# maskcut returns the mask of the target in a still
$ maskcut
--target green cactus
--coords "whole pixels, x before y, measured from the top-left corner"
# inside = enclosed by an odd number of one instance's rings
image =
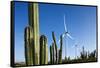
[[[54,50],[54,43],[52,43],[52,45],[50,47],[50,64],[54,64],[55,63],[55,59]]]
[[[42,35],[40,38],[40,65],[44,64],[44,37]]]
[[[54,43],[55,48],[56,52],[56,64],[58,60],[57,57],[57,47],[56,40],[54,32],[52,32],[52,36]]]
[[[62,34],[60,37],[60,47],[59,54],[59,58],[58,63],[61,64],[62,62],[62,44],[63,46]]]
[[[53,64],[55,63],[55,59],[54,50],[54,43],[52,43],[52,58],[53,56],[52,60]]]
[[[41,65],[46,64],[48,64],[48,52],[47,43],[47,39],[45,35],[41,35],[40,40],[40,63]]]
[[[24,34],[24,38],[25,50],[25,57],[26,65],[28,65],[28,61],[27,50],[27,28],[25,28]]]
[[[32,62],[33,58],[32,51],[31,45],[32,47],[31,42],[31,37],[32,39],[31,32],[32,34],[31,30],[32,31],[31,27],[27,27],[26,26],[24,35],[25,45],[25,55],[26,65],[33,65],[33,60]]]
[[[47,39],[45,35],[44,38],[44,64],[48,64],[48,48],[47,45],[48,47],[47,43]]]
[[[33,36],[32,41],[33,39],[32,43],[33,41],[32,46],[33,51],[32,49],[33,53],[33,55],[32,53],[33,57],[33,65],[39,65],[40,61],[39,63],[40,59],[39,58],[40,52],[39,54],[40,50],[39,52],[40,48],[39,44],[40,46],[39,39],[39,16],[38,7],[38,3],[29,3],[28,6],[28,12],[29,16],[28,14],[29,18],[29,26],[32,27],[32,32],[34,33],[30,34]]]
[[[50,64],[53,64],[53,60],[52,53],[52,46],[50,46]]]

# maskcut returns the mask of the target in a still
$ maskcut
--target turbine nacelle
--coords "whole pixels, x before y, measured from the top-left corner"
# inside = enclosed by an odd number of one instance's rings
[[[65,32],[66,35],[68,32]]]

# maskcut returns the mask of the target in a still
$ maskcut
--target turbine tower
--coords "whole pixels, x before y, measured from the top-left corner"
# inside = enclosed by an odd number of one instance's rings
[[[75,59],[77,59],[77,47],[78,45],[76,43],[75,48]]]
[[[77,59],[78,55],[78,53],[81,49],[80,50],[79,45],[77,41],[76,41],[74,45],[73,46],[74,50],[75,49],[74,53],[75,51],[75,59]]]

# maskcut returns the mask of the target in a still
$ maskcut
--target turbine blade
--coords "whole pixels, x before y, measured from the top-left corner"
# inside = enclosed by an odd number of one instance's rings
[[[65,36],[65,32],[63,35],[62,33],[62,38],[66,37]],[[58,45],[60,42],[60,38],[58,41]]]
[[[60,43],[60,39],[59,38],[58,45]]]
[[[67,36],[71,39],[73,40],[73,37],[68,33],[67,32]]]
[[[64,22],[65,32],[67,32],[67,29],[65,21],[65,14],[64,17]]]
[[[65,33],[61,36],[64,38],[65,37]]]

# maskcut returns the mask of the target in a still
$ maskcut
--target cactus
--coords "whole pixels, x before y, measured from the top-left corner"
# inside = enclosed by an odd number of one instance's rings
[[[52,53],[53,59],[52,60],[54,65],[55,61],[55,47],[53,46],[55,46],[53,42],[52,45]]]
[[[50,46],[50,64],[53,64],[53,60],[52,51],[52,46]]]
[[[29,27],[26,27],[25,30],[25,57],[26,65],[39,65],[39,49],[40,51],[39,46],[39,28],[38,15],[38,4],[36,3],[29,3],[28,7],[29,11],[28,10],[29,14]]]
[[[61,64],[62,62],[62,45],[63,43],[62,38],[62,34],[60,37],[60,47],[59,54],[59,58],[58,63]]]
[[[46,36],[42,35],[40,38],[40,41],[39,38],[39,21],[38,8],[38,4],[36,3],[29,3],[28,6],[28,12],[29,16],[28,14],[29,18],[29,27],[25,28],[25,57],[26,65],[35,65],[44,64],[48,64],[48,51],[47,40]]]
[[[31,45],[32,46],[30,41],[31,41],[32,36],[31,35],[32,31],[31,33],[32,30],[31,27],[27,27],[26,26],[24,35],[25,47],[25,55],[26,65],[33,65],[33,61],[31,60],[33,60],[32,51]]]
[[[52,32],[52,36],[54,43],[56,55],[56,64],[58,62],[57,55],[57,48],[56,39],[54,33],[55,32]]]
[[[32,29],[33,34],[32,32],[33,40],[32,38],[33,42],[32,40],[33,44],[32,42],[33,55],[33,65],[39,65],[40,61],[39,63],[40,59],[39,61],[39,56],[40,52],[39,54],[40,50],[39,52],[40,49],[39,44],[40,46],[39,41],[39,19],[38,12],[39,14],[38,9],[38,4],[36,3],[29,3],[28,6],[28,12],[29,16],[28,14],[29,18],[29,26],[33,28]]]
[[[58,50],[55,37],[54,32],[52,32],[53,42],[51,47],[50,45],[50,63],[53,64],[57,63],[55,64],[60,63],[58,64],[62,63],[62,43],[63,45],[62,34],[60,37],[60,49],[58,51],[57,48]]]
[[[54,49],[53,44],[54,46],[53,42],[51,46],[50,44],[50,64],[54,64]]]
[[[41,35],[40,40],[40,63],[41,65],[46,64],[48,64],[48,52],[47,43],[47,39],[45,35]]]
[[[40,38],[40,65],[44,64],[44,37],[42,35]]]
[[[48,64],[48,50],[47,39],[45,35],[44,40],[45,41],[44,44],[45,42],[44,47],[44,64]]]

